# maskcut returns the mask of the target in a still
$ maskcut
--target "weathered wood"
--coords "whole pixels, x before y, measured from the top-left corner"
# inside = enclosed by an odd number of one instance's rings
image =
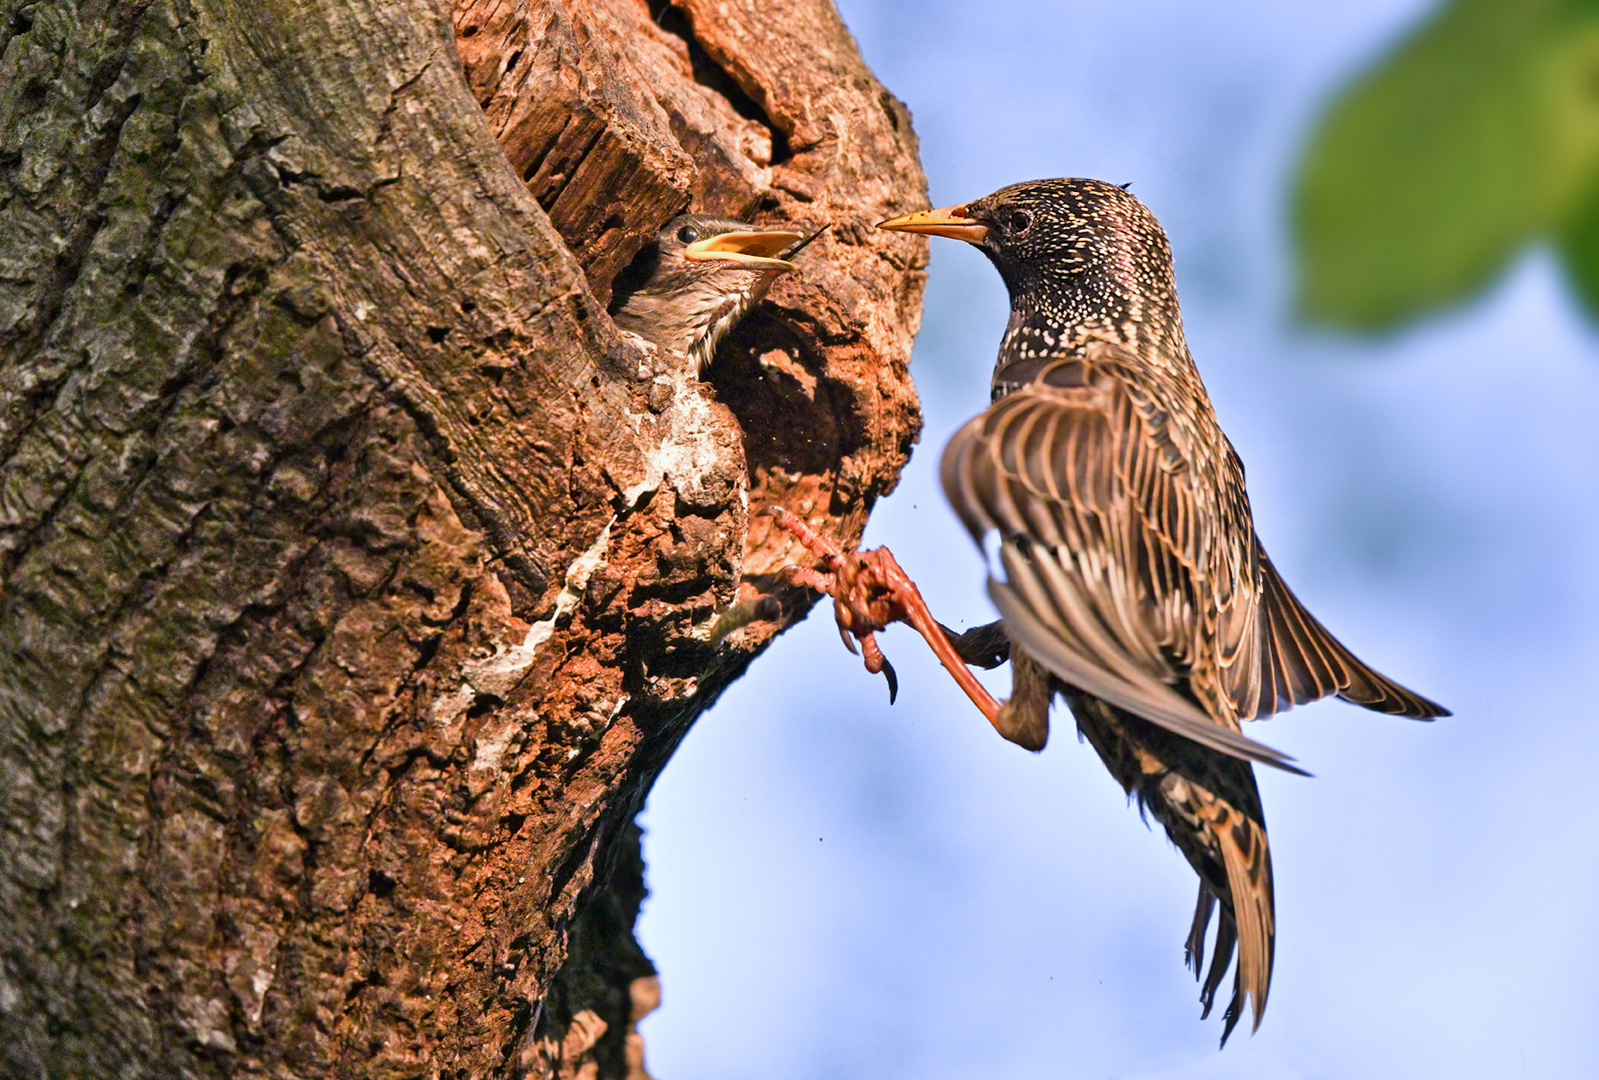
[[[686,729],[783,625],[756,622],[713,645],[716,612],[770,584],[793,544],[752,513],[777,499],[848,543],[903,464],[920,422],[906,364],[919,311],[923,247],[868,225],[924,202],[908,116],[869,75],[827,0],[648,8],[632,1],[463,3],[451,14],[421,0],[293,0],[270,11],[223,0],[0,3],[0,1026],[0,1073],[29,1076],[622,1074],[628,1067],[627,1020],[649,962],[628,951],[638,883],[632,817]],[[661,223],[688,207],[834,228],[722,349],[705,390],[665,394],[603,313],[610,278]],[[809,600],[785,593],[785,620],[802,616]]]

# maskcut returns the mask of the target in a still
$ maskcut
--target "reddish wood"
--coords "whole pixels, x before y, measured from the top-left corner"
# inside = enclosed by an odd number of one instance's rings
[[[854,546],[874,498],[891,489],[919,428],[907,360],[919,313],[923,241],[874,233],[870,223],[926,204],[908,115],[871,76],[826,0],[647,8],[637,1],[463,3],[450,18],[425,0],[285,0],[270,11],[225,0],[8,0],[0,13],[0,668],[0,1072],[7,1075],[372,1076],[626,1075],[639,1056],[628,1026],[654,985],[629,932],[642,890],[632,818],[687,727],[809,601],[782,592],[782,617],[715,634],[719,612],[751,605],[795,552],[791,537],[749,513],[780,501],[838,543]],[[610,277],[658,225],[685,208],[833,227],[725,346],[703,390],[663,393],[604,314]]]

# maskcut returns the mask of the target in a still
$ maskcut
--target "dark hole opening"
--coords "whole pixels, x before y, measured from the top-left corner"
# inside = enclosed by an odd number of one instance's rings
[[[691,21],[685,13],[668,2],[653,0],[650,6],[652,19],[663,29],[682,39],[687,45],[695,81],[722,95],[739,115],[765,126],[770,131],[772,142],[771,166],[781,164],[792,157],[788,133],[775,124],[761,105],[748,95],[732,76],[711,57],[695,37]]]

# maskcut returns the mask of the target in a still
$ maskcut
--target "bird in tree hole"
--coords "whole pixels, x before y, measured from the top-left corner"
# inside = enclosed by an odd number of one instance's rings
[[[1081,732],[1122,787],[1159,821],[1199,876],[1198,902],[1186,945],[1188,965],[1201,978],[1208,926],[1219,900],[1220,916],[1200,996],[1205,1017],[1237,949],[1233,994],[1224,1014],[1224,1046],[1249,1000],[1257,1029],[1266,1004],[1274,957],[1275,915],[1267,834],[1252,761],[1299,773],[1291,758],[1243,736],[1239,725],[1332,694],[1375,711],[1422,720],[1448,715],[1447,710],[1380,675],[1356,658],[1302,607],[1275,570],[1254,530],[1242,462],[1221,430],[1184,338],[1166,234],[1146,206],[1121,187],[1089,179],[1051,179],[1012,185],[971,203],[895,217],[880,228],[959,239],[977,246],[997,267],[1010,293],[1011,313],[993,373],[991,405],[954,435],[942,459],[942,484],[951,505],[978,545],[996,532],[1002,578],[990,576],[987,590],[1002,618],[959,635],[933,620],[915,587],[886,549],[842,554],[783,509],[774,512],[832,571],[791,568],[789,577],[832,594],[841,631],[862,640],[871,670],[884,667],[871,633],[896,619],[915,626],[1002,736],[1033,751],[1045,746],[1052,698],[1064,697]],[[1010,659],[1013,695],[1001,705],[976,681],[965,664],[992,667]]]
[[[662,442],[674,442],[673,457],[678,475],[659,477],[692,502],[715,506],[727,502],[721,495],[699,491],[696,477],[720,474],[735,462],[718,460],[726,450],[704,434],[713,428],[701,381],[713,359],[717,345],[766,294],[777,277],[799,269],[791,259],[825,231],[826,225],[808,234],[783,228],[768,228],[713,216],[684,214],[670,220],[615,279],[608,311],[618,328],[642,340],[649,360],[640,368],[639,377],[648,379],[649,408],[664,420],[656,426]],[[738,598],[718,610],[708,638],[714,646],[732,632],[752,622],[779,618],[783,609],[776,596],[764,595]],[[741,459],[735,469],[743,474]]]
[[[702,375],[713,359],[717,344],[765,294],[778,276],[798,268],[790,259],[826,229],[809,234],[781,229],[767,229],[732,220],[701,215],[679,215],[663,227],[613,283],[613,298],[608,310],[616,325],[649,341],[669,358],[678,359],[695,376]]]

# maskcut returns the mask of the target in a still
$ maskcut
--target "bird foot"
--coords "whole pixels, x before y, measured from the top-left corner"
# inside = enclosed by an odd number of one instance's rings
[[[867,669],[873,673],[882,672],[889,681],[891,704],[897,694],[897,678],[874,638],[875,633],[893,622],[905,622],[920,633],[945,667],[988,720],[997,727],[1000,706],[965,665],[945,628],[934,619],[915,585],[886,547],[845,553],[784,507],[773,507],[766,510],[779,527],[795,536],[816,558],[826,565],[828,572],[797,566],[786,567],[782,573],[789,582],[806,586],[833,597],[835,618],[844,644],[854,654],[857,640]]]

